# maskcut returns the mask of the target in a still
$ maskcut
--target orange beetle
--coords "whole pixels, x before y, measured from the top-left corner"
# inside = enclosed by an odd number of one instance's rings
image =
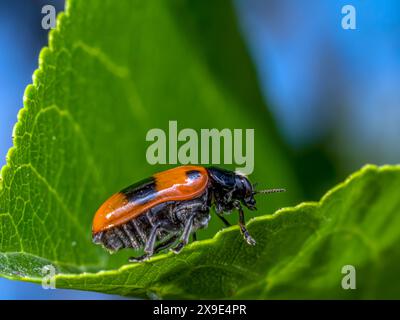
[[[229,224],[222,214],[237,209],[239,213],[239,225],[246,242],[254,246],[255,241],[249,234],[245,226],[244,216],[242,205],[251,210],[256,210],[254,195],[258,193],[268,193],[285,191],[281,189],[274,189],[259,191],[254,191],[253,187],[247,178],[241,174],[215,167],[206,168],[201,166],[181,166],[161,172],[128,187],[110,197],[105,203],[100,206],[94,217],[92,230],[93,242],[102,245],[107,249],[112,252],[125,248],[139,249],[144,248],[144,255],[130,259],[130,261],[143,261],[159,251],[173,246],[173,251],[178,254],[189,241],[189,237],[192,233],[195,240],[195,230],[206,227],[210,219],[210,207],[215,204],[216,215],[228,226]]]

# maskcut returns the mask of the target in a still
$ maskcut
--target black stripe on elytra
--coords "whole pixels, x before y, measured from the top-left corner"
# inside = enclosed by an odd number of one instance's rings
[[[129,202],[134,202],[138,204],[144,204],[149,202],[155,198],[157,194],[156,187],[155,179],[152,177],[150,177],[129,186],[121,191],[126,197]]]
[[[201,172],[197,170],[188,170],[190,171],[186,171],[186,176],[191,180],[196,180],[200,178],[201,176]]]

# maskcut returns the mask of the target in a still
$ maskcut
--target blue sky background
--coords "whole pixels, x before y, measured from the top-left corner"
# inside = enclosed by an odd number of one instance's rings
[[[251,1],[237,0],[236,4],[246,38],[257,66],[261,83],[267,100],[278,121],[281,132],[289,144],[296,149],[315,143],[322,139],[329,139],[331,152],[336,154],[342,166],[351,170],[356,169],[366,162],[381,163],[399,162],[400,120],[400,1],[392,0],[353,0],[349,1],[331,0],[324,1],[310,0],[300,2],[293,0]],[[342,7],[347,4],[352,4],[356,10],[356,30],[345,30],[341,28]]]
[[[265,98],[276,119],[280,132],[293,151],[299,153],[315,145],[322,148],[341,177],[366,163],[400,163],[400,0],[353,0],[349,1],[331,0],[305,0],[301,2],[293,0],[235,0],[240,26],[256,66]],[[5,163],[5,155],[12,142],[11,135],[18,111],[22,106],[22,98],[25,87],[31,82],[31,75],[37,67],[38,55],[41,47],[47,44],[47,32],[41,28],[41,7],[46,4],[54,4],[59,11],[63,8],[63,1],[28,1],[24,0],[8,1],[0,0],[0,167]],[[91,293],[62,290],[44,290],[37,285],[0,279],[0,299],[71,299],[111,298],[110,296]],[[341,26],[341,7],[351,3],[356,9],[356,30],[343,30]]]

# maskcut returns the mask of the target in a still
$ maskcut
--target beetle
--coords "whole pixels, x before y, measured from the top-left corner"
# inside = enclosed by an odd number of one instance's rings
[[[252,238],[246,228],[242,205],[250,210],[256,210],[256,204],[255,195],[261,193],[281,192],[285,189],[273,189],[257,191],[245,175],[220,168],[186,165],[163,171],[132,185],[113,195],[100,206],[93,219],[92,234],[93,243],[101,245],[111,253],[124,248],[145,249],[142,256],[129,258],[130,263],[143,261],[162,250],[169,248],[175,253],[179,253],[188,242],[191,233],[196,240],[196,230],[207,227],[210,217],[210,209],[214,205],[216,214],[227,227],[231,225],[222,215],[237,209],[239,214],[239,224],[242,235],[248,244],[255,245],[256,241]]]

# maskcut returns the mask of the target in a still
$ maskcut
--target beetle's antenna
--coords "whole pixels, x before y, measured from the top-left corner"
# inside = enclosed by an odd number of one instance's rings
[[[286,192],[286,189],[282,188],[276,188],[272,189],[268,189],[256,191],[253,192],[253,194],[264,194],[275,193]]]

